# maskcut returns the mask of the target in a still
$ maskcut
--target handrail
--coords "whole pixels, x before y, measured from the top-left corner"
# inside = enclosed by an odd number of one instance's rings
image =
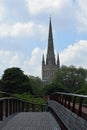
[[[56,92],[52,94],[60,94],[67,95],[80,97],[87,98],[87,95],[83,95],[70,93],[64,93],[60,92]]]
[[[8,116],[13,114],[17,112],[25,112],[34,111],[32,112],[39,111],[43,111],[41,112],[45,111],[46,105],[46,104],[32,103],[28,101],[23,100],[19,98],[18,98],[12,94],[10,93],[0,91],[0,93],[5,94],[11,97],[6,97],[8,96],[4,97],[1,97],[0,100],[0,120],[3,120],[3,118],[8,117]]]
[[[10,96],[12,97],[10,98],[14,97],[13,98],[23,101],[28,102],[32,104],[38,105],[42,105],[46,106],[46,104],[34,103],[30,101],[24,99],[18,98],[20,97],[17,97],[11,93],[0,91],[0,93],[9,95]],[[9,98],[11,97],[5,97],[5,98]],[[0,99],[1,99],[1,98],[0,97]],[[4,97],[3,97],[3,98],[4,98]]]
[[[87,119],[87,95],[83,95],[68,93],[56,92],[50,95],[50,100],[54,100],[61,104],[62,105],[67,108],[71,111],[75,113],[79,116],[85,119],[86,121]]]

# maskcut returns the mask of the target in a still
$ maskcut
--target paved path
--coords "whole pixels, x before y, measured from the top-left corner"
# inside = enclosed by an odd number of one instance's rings
[[[12,118],[6,123],[5,122],[5,126],[1,129],[0,130],[61,130],[59,126],[52,115],[48,112],[22,112],[16,115]]]

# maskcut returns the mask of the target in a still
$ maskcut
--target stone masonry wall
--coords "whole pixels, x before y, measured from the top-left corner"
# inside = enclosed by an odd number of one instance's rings
[[[81,118],[77,115],[66,108],[62,105],[55,101],[51,100],[50,100],[48,104],[48,108],[49,106],[53,111],[54,109],[54,111],[64,124],[67,128],[69,130],[87,130],[87,121]]]

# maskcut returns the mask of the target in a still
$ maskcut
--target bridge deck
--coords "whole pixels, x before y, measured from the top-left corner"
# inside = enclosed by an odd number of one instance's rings
[[[19,113],[13,117],[8,121],[7,120],[7,124],[6,122],[4,126],[3,124],[3,128],[0,128],[0,130],[61,130],[61,129],[52,115],[48,112],[23,112]]]

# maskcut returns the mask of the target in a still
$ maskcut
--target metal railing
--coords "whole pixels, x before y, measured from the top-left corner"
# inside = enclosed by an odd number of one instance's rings
[[[50,96],[50,100],[55,100],[56,101],[62,105],[70,110],[75,113],[79,116],[85,119],[86,121],[87,119],[87,95],[80,95],[76,94],[66,93],[57,92],[55,93]]]
[[[0,102],[0,120],[2,120],[7,117],[15,113],[20,112],[26,112],[33,111],[31,112],[41,111],[42,112],[46,110],[46,104],[31,103],[27,101],[23,100],[20,99],[15,97],[11,94],[10,93],[2,92],[0,90],[1,95]]]

